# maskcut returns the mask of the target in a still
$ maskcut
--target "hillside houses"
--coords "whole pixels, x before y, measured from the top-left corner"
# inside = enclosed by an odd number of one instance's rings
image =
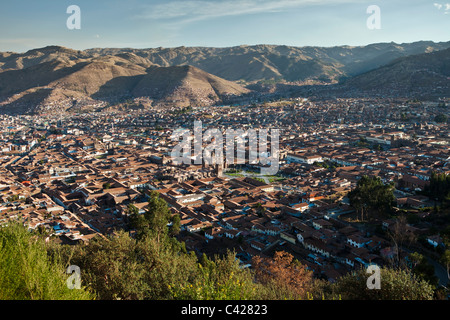
[[[181,228],[178,239],[185,242],[187,250],[211,255],[230,249],[235,250],[242,262],[249,263],[254,255],[269,256],[278,250],[289,251],[318,276],[334,280],[347,271],[372,263],[381,264],[397,255],[389,238],[370,232],[361,224],[347,222],[342,218],[355,213],[346,196],[363,175],[380,177],[384,183],[395,183],[397,206],[402,210],[422,210],[433,205],[433,200],[418,194],[427,187],[432,172],[449,173],[448,124],[437,124],[431,121],[440,108],[410,104],[412,121],[404,122],[397,102],[380,98],[352,99],[338,99],[292,102],[281,105],[259,105],[195,107],[186,115],[163,109],[108,112],[54,116],[0,116],[0,223],[5,224],[12,219],[23,218],[31,229],[46,228],[59,241],[70,244],[88,241],[93,237],[110,235],[119,230],[127,230],[133,234],[128,225],[131,205],[142,215],[148,210],[148,200],[156,193],[167,202],[172,216],[179,215]],[[215,128],[224,133],[227,129],[258,130],[269,127],[280,129],[280,155],[278,173],[265,176],[260,175],[262,163],[243,164],[225,163],[221,166],[209,166],[205,163],[180,164],[173,161],[172,150],[178,143],[170,138],[176,128],[191,129],[194,120],[203,120],[203,129]],[[440,243],[436,234],[428,234],[429,226],[422,223],[407,226],[410,233],[427,236],[431,246]],[[388,219],[378,222],[384,232],[392,231],[397,221]],[[426,220],[427,211],[417,213],[418,221]],[[386,119],[380,119],[379,114],[387,114]],[[413,118],[412,114],[427,115]],[[246,145],[246,157],[250,151]]]

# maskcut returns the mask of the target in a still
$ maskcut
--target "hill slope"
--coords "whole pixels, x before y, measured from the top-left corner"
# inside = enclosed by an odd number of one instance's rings
[[[425,96],[429,97],[450,96],[450,49],[425,54],[415,55],[398,59],[382,67],[357,76],[350,79],[344,83],[344,88],[354,88],[366,92],[372,92],[396,94],[415,96]]]
[[[382,43],[365,46],[307,47],[300,47],[269,45],[241,46],[225,48],[191,47],[140,49],[117,49],[111,48],[85,50],[85,54],[94,55],[114,55],[126,53],[131,53],[155,64],[160,66],[191,65],[210,73],[228,80],[235,81],[242,80],[248,82],[267,80],[276,80],[297,81],[314,80],[320,82],[333,82],[341,78],[354,76],[382,66],[398,58],[418,54],[431,52],[450,48],[450,42],[435,43],[430,41],[423,41],[408,44]]]
[[[207,105],[227,101],[228,97],[247,95],[250,91],[242,86],[264,91],[277,82],[286,82],[295,89],[299,84],[336,84],[347,79],[344,86],[327,86],[318,90],[343,89],[373,92],[380,94],[391,92],[414,94],[426,91],[434,95],[445,94],[448,89],[448,58],[450,42],[437,43],[424,41],[407,44],[383,43],[357,47],[344,46],[334,47],[295,47],[268,45],[244,46],[225,48],[191,47],[140,49],[119,49],[109,48],[80,51],[54,46],[31,50],[22,54],[9,52],[0,53],[0,112],[24,113],[35,112],[59,112],[96,109],[122,101],[142,97],[150,103],[168,106]]]
[[[21,64],[20,68],[6,70],[0,73],[0,112],[14,113],[53,112],[59,112],[81,110],[87,105],[91,105],[95,108],[104,106],[106,102],[114,103],[132,98],[144,97],[155,104],[176,106],[199,105],[208,105],[220,102],[222,98],[246,94],[251,91],[237,84],[207,73],[199,69],[189,66],[171,67],[161,67],[155,66],[147,60],[130,53],[123,53],[113,56],[109,55],[78,59],[75,55],[66,59],[56,56],[62,50],[65,55],[66,50],[58,48],[45,48],[45,55],[34,54],[30,55],[40,62],[31,63],[29,51],[26,59],[18,59],[18,61],[28,61],[28,68]],[[52,59],[42,58],[57,54]]]
[[[228,81],[207,73],[197,68],[190,66],[176,66],[174,67],[161,67],[151,68],[145,76],[141,79],[132,92],[132,96],[149,97],[165,104],[175,104],[179,106],[188,106],[192,104],[201,105],[208,105],[213,104],[230,95],[240,95],[248,93],[250,91],[232,82]]]

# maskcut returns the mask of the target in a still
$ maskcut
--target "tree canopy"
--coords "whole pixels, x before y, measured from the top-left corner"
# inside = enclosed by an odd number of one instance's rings
[[[390,268],[380,268],[381,289],[369,289],[367,286],[368,275],[365,269],[361,269],[346,275],[339,279],[336,283],[331,286],[332,295],[339,296],[345,300],[433,300],[433,288],[429,283],[406,270]]]
[[[389,184],[384,184],[379,177],[362,176],[358,182],[356,188],[349,192],[348,196],[350,203],[360,214],[361,220],[365,221],[365,216],[370,219],[369,213],[376,212],[380,214],[384,214],[390,212],[395,202],[395,197],[393,193],[394,189],[393,183]]]
[[[27,229],[17,222],[13,223],[6,227],[0,227],[0,300],[89,300],[96,297],[85,288],[77,289],[70,289],[67,284],[67,281],[70,276],[66,272],[68,265],[63,262],[58,255],[48,256],[46,245],[44,240],[36,234],[30,233]]]
[[[430,179],[430,184],[425,189],[425,191],[431,198],[436,199],[441,202],[445,201],[450,202],[450,174],[443,173],[439,174],[432,172]]]
[[[312,273],[289,253],[281,251],[270,257],[253,257],[252,269],[242,268],[234,252],[229,251],[223,256],[198,256],[194,251],[188,252],[183,244],[178,242],[173,235],[176,223],[170,212],[167,203],[156,195],[151,196],[148,213],[139,216],[139,211],[129,207],[134,213],[140,237],[132,237],[129,232],[119,231],[107,237],[97,237],[90,240],[88,244],[66,245],[44,240],[45,235],[30,232],[19,223],[0,228],[0,299],[45,299],[164,300],[177,299],[252,300],[263,299],[267,300],[302,299],[430,299],[433,295],[433,287],[423,278],[420,267],[416,273],[386,267],[381,270],[381,290],[368,290],[366,283],[368,276],[363,269],[339,278],[335,284],[312,278]],[[68,275],[64,273],[70,264],[80,267],[82,289],[70,290],[67,286]]]

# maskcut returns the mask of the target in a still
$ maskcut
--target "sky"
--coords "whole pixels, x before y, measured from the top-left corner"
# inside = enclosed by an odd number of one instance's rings
[[[416,41],[450,41],[450,0],[243,0],[69,0],[1,0],[0,5],[0,51],[22,52],[51,45],[57,45],[79,50],[98,47],[133,48],[144,48],[192,46],[225,47],[244,45],[269,44],[295,46],[320,46],[327,47],[343,45],[358,46],[381,42],[409,43]],[[76,5],[80,10],[80,16],[72,16],[76,12],[67,10],[70,5]],[[79,21],[80,29],[69,29],[67,23]],[[377,6],[379,11],[368,11],[369,6]]]

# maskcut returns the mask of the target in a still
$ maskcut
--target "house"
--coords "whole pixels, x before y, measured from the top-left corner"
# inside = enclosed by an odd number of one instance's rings
[[[250,246],[255,249],[261,251],[265,249],[263,248],[267,247],[262,243],[258,241],[254,240],[253,239],[250,243]]]
[[[323,162],[322,156],[318,155],[297,154],[288,154],[286,158],[287,163],[299,163],[312,164],[316,162]]]
[[[282,230],[281,229],[279,226],[267,226],[265,232],[267,235],[276,236],[280,234]]]
[[[319,220],[314,220],[312,223],[313,227],[317,230],[319,230],[323,228],[328,228],[332,226],[332,223],[326,220],[322,219],[317,219]]]
[[[399,180],[399,184],[402,185],[406,188],[413,189],[419,189],[423,190],[426,186],[430,184],[430,182],[423,179],[421,179],[417,176],[415,176],[406,174],[402,176],[403,177]]]
[[[303,212],[307,210],[308,208],[309,210],[309,204],[305,202],[301,203],[298,203],[291,206],[294,210],[296,210],[300,212]]]
[[[361,248],[363,247],[372,241],[373,240],[364,237],[359,233],[355,234],[354,234],[347,237],[347,243],[353,247],[357,248]]]
[[[297,239],[293,234],[286,232],[281,232],[280,234],[280,238],[284,240],[293,244],[295,244]]]
[[[370,254],[369,250],[363,247],[359,247],[361,248],[352,248],[351,253],[355,256],[354,261],[366,267],[374,262],[379,260],[379,256],[371,253]]]
[[[442,238],[438,235],[431,235],[433,236],[429,236],[426,238],[427,242],[435,248],[439,246],[444,246],[444,244]]]
[[[233,239],[237,237],[241,234],[241,231],[237,230],[229,229],[231,230],[226,230],[225,232],[225,236],[228,238]]]
[[[310,233],[312,232],[298,232],[297,235],[297,240],[301,243],[303,244],[305,240],[305,239],[310,238],[312,234]]]
[[[389,230],[394,226],[396,222],[395,219],[387,219],[382,222],[382,228],[385,230]]]
[[[222,237],[224,233],[223,229],[219,227],[215,227],[213,228],[207,229],[205,232],[205,238],[212,240],[216,238],[217,237]]]
[[[202,222],[194,224],[188,225],[186,228],[187,231],[194,233],[199,231],[204,228],[210,227],[212,224],[210,222],[206,221],[204,222]]]
[[[353,253],[350,252],[343,254],[341,257],[348,266],[354,267],[355,265],[355,260],[356,256]]]
[[[297,237],[297,240],[301,243],[303,243],[305,239],[311,237],[311,236],[313,232],[315,230],[302,222],[296,222],[292,224],[292,226]]]
[[[397,205],[402,206],[408,206],[415,209],[418,209],[426,207],[430,205],[428,202],[429,201],[428,197],[422,197],[417,196],[413,197],[397,198]]]
[[[262,225],[258,223],[256,223],[252,225],[251,230],[256,232],[259,233],[266,234],[266,227],[265,227]]]
[[[372,236],[371,235],[370,240],[373,240],[366,244],[366,247],[371,251],[379,250],[387,245],[387,241],[377,236]]]
[[[323,271],[323,275],[326,277],[329,282],[333,283],[337,281],[342,275],[336,270],[331,268],[328,268]]]
[[[307,195],[302,196],[302,201],[307,202],[305,203],[310,203],[319,200],[324,199],[324,196],[321,195],[316,192],[312,192],[310,193],[305,194]]]
[[[329,249],[326,246],[322,241],[316,239],[310,238],[303,240],[303,244],[305,248],[316,253],[318,253],[328,258],[330,255]]]

